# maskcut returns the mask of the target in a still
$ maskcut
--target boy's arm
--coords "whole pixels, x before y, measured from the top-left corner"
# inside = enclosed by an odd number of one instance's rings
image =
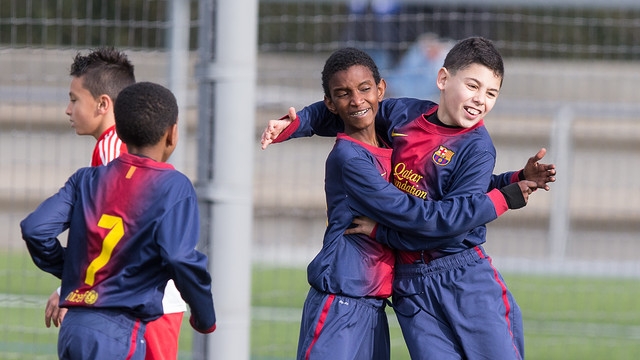
[[[75,196],[74,191],[75,173],[56,194],[50,197],[40,204],[35,211],[30,214],[20,222],[22,236],[26,243],[27,248],[35,265],[42,270],[55,276],[61,279],[63,269],[65,253],[65,249],[57,238],[63,232],[68,229]]]
[[[340,132],[344,132],[344,124],[338,115],[331,113],[327,108],[324,102],[320,101],[305,107],[296,113],[295,108],[291,107],[287,115],[277,120],[269,120],[265,129],[261,137],[261,146],[264,151],[269,144],[282,142],[292,138],[305,137],[309,137],[314,135],[325,136],[335,136]]]
[[[342,177],[351,206],[355,213],[363,215],[372,219],[384,226],[396,231],[400,231],[407,235],[416,237],[417,242],[414,246],[425,249],[425,237],[444,238],[463,233],[493,220],[510,208],[510,198],[498,189],[486,194],[463,195],[449,198],[440,201],[424,200],[403,192],[380,176],[376,169],[363,158],[354,158],[345,162],[342,168]],[[518,197],[520,192],[519,184],[514,184]],[[514,204],[512,208],[519,205]]]
[[[492,175],[490,187],[489,189],[501,188],[509,184],[524,180],[534,181],[537,185],[538,188],[548,191],[550,190],[548,183],[555,182],[556,169],[554,164],[541,164],[540,162],[546,153],[546,148],[541,148],[538,152],[527,160],[527,162],[522,170],[515,172],[506,172],[499,175]]]
[[[403,250],[425,250],[453,244],[465,239],[465,235],[472,229],[492,221],[509,208],[517,208],[525,205],[522,192],[518,184],[506,187],[507,191],[494,189],[486,195],[492,200],[491,206],[478,207],[474,202],[460,202],[461,199],[483,195],[483,190],[487,187],[495,159],[494,153],[480,147],[474,152],[477,154],[463,161],[446,186],[448,190],[444,193],[444,198],[434,203],[451,204],[449,207],[445,207],[443,215],[435,218],[427,218],[427,222],[417,219],[416,225],[401,227],[381,226],[375,234],[376,240],[393,248]],[[411,229],[415,230],[417,224],[422,227],[432,227],[436,230],[431,234],[422,233],[412,237],[410,233]],[[535,182],[523,184],[529,186],[535,187]],[[526,193],[527,197],[533,190],[527,188]]]
[[[289,108],[288,115],[276,120],[269,120],[261,138],[261,146],[263,150],[267,148],[269,144],[281,142],[298,137],[307,137],[315,135],[326,136],[335,136],[338,132],[342,132],[344,125],[340,118],[328,110],[323,102],[319,101],[304,108],[297,114],[294,108]],[[390,133],[394,127],[411,121],[434,106],[432,102],[424,100],[402,98],[400,99],[386,99],[382,101],[376,119],[376,129],[380,135],[386,135],[388,143],[392,144]],[[499,189],[509,184],[524,180],[536,181],[538,188],[549,190],[548,183],[555,181],[555,164],[543,164],[539,163],[546,153],[546,149],[542,148],[533,156],[529,158],[524,168],[519,171],[513,171],[491,176],[491,184],[487,190]]]
[[[309,137],[314,135],[331,137],[344,130],[344,123],[337,115],[329,111],[323,101],[319,101],[308,106],[296,113],[295,108],[290,108],[287,115],[277,120],[269,120],[261,138],[261,146],[263,150],[271,143],[276,143],[299,137]],[[391,130],[395,127],[413,120],[433,107],[434,103],[430,101],[406,98],[399,99],[385,99],[379,103],[379,110],[376,116],[376,129],[380,136],[384,137],[391,144]]]
[[[430,250],[441,246],[445,246],[451,242],[451,238],[466,233],[476,227],[491,222],[480,223],[480,218],[470,220],[466,222],[460,222],[457,229],[453,226],[448,234],[444,233],[436,236],[427,236],[410,232],[405,229],[398,229],[374,223],[369,219],[363,219],[361,218],[353,221],[357,225],[344,233],[359,233],[367,235],[375,239],[379,242],[389,246],[395,249],[409,251]],[[536,187],[535,182],[525,180],[508,185],[499,190],[495,189],[486,194],[493,199],[498,199],[505,198],[508,209],[517,209],[525,206],[528,201],[529,195],[535,191]],[[455,198],[438,201],[445,203],[451,201],[455,202]],[[444,223],[436,225],[445,227],[449,224]],[[464,221],[465,216],[460,216],[460,220]],[[465,214],[469,217],[473,214]]]
[[[202,333],[209,333],[214,331],[216,327],[216,318],[211,290],[211,277],[207,269],[207,257],[195,249],[199,235],[199,217],[196,198],[195,194],[175,204],[159,224],[157,233],[158,243],[161,249],[161,255],[168,270],[179,292],[189,306],[191,314],[190,323],[195,330]]]

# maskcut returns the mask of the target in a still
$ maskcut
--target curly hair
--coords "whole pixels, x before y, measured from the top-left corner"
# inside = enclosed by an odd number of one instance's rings
[[[360,65],[368,68],[371,72],[377,85],[381,80],[379,70],[373,59],[365,52],[359,49],[351,47],[347,47],[334,51],[326,61],[322,73],[322,85],[324,92],[327,97],[330,97],[329,83],[332,77],[338,72],[348,69],[353,66]]]
[[[122,90],[114,106],[114,111],[116,127],[116,132],[125,144],[140,147],[152,146],[159,142],[167,129],[177,123],[178,113],[178,105],[175,97],[170,90],[158,84],[147,82],[141,82],[129,86]]]

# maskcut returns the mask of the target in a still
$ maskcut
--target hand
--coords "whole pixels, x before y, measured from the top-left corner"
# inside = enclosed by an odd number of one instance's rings
[[[261,146],[262,150],[266,149],[268,145],[272,143],[274,139],[276,139],[278,135],[296,119],[297,115],[294,107],[289,107],[288,118],[275,120],[269,120],[267,126],[264,131],[261,137]]]
[[[45,324],[47,328],[50,328],[52,322],[55,327],[59,327],[63,319],[66,314],[67,310],[66,308],[61,308],[58,306],[60,297],[56,289],[50,296],[47,302],[45,310]]]
[[[374,229],[377,223],[371,219],[363,216],[361,217],[357,217],[352,220],[352,224],[354,224],[357,226],[347,229],[344,234],[362,234],[370,236]]]
[[[535,181],[523,180],[518,182],[518,186],[519,186],[523,196],[526,205],[526,203],[528,203],[529,196],[535,191],[536,191],[538,187]]]
[[[556,172],[554,164],[540,164],[539,161],[543,158],[546,153],[546,148],[541,148],[538,153],[528,159],[523,171],[525,179],[535,182],[539,188],[549,191],[550,187],[548,185],[549,182],[555,182],[556,178],[555,179]]]

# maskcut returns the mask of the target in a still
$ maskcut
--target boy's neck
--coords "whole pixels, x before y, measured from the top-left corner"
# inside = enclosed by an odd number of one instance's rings
[[[93,135],[96,140],[99,140],[103,134],[111,128],[115,126],[115,120],[111,119],[111,120],[102,121],[100,126],[99,126],[97,131]]]
[[[458,126],[454,126],[448,125],[444,123],[438,118],[437,113],[438,112],[434,112],[434,113],[430,115],[427,117],[427,121],[435,125],[450,128],[458,128]]]

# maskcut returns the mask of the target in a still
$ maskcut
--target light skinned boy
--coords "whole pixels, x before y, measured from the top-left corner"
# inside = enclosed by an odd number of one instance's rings
[[[469,38],[458,43],[448,54],[443,67],[438,71],[438,86],[441,91],[440,106],[431,102],[412,99],[390,99],[382,102],[378,116],[394,150],[394,183],[408,193],[437,200],[485,191],[489,188],[501,187],[524,176],[536,181],[539,187],[548,189],[547,182],[554,181],[555,166],[537,163],[545,154],[544,148],[529,160],[524,170],[490,178],[495,162],[495,150],[483,124],[483,118],[490,112],[498,96],[504,72],[501,57],[491,42],[482,38]],[[524,355],[524,344],[521,314],[498,271],[494,268],[482,245],[485,241],[486,227],[480,226],[466,234],[451,237],[441,248],[398,252],[394,284],[394,307],[412,358],[429,359],[462,359],[466,358],[519,359]],[[326,116],[317,102],[300,112],[293,122],[294,130],[285,129],[284,138],[309,135],[315,132],[331,134],[327,129],[339,129],[339,122]],[[376,232],[377,240],[397,242],[403,235],[381,225]],[[262,137],[264,148],[278,135],[279,122],[270,123]]]
[[[177,124],[178,110],[175,98],[169,90],[159,85],[145,82],[131,85],[122,91],[114,106],[117,132],[130,151],[104,166],[82,168],[74,173],[60,190],[41,204],[21,222],[22,234],[34,263],[41,269],[62,279],[61,306],[69,309],[59,329],[58,354],[61,359],[144,359],[146,347],[143,338],[147,323],[163,316],[162,294],[169,278],[173,280],[191,309],[190,324],[198,332],[209,333],[215,331],[216,321],[206,256],[195,249],[199,235],[198,206],[194,188],[189,179],[166,163],[178,140]],[[68,229],[67,247],[63,247],[57,237]]]

